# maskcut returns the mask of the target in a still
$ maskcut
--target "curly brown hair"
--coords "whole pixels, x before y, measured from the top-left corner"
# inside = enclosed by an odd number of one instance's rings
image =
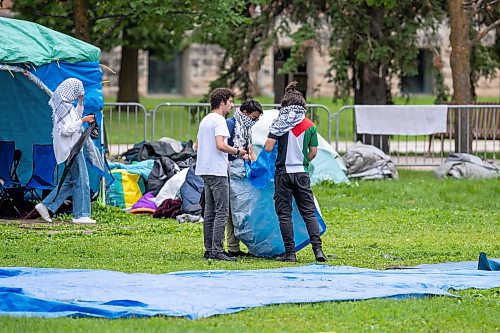
[[[234,93],[229,89],[227,88],[217,88],[212,91],[212,92],[209,97],[210,102],[211,106],[211,109],[214,110],[220,107],[222,103],[224,103],[228,101],[231,97],[235,97]]]
[[[285,92],[283,97],[281,101],[281,106],[284,107],[292,105],[298,105],[304,107],[306,106],[306,103],[304,97],[300,91],[296,90],[298,83],[297,81],[293,81],[289,83],[285,89]]]

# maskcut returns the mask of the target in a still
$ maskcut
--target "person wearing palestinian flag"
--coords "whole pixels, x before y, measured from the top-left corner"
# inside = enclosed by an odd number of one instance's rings
[[[322,242],[320,236],[319,224],[315,214],[315,207],[314,198],[310,184],[310,162],[316,157],[318,142],[317,130],[315,124],[306,117],[305,100],[301,92],[296,90],[297,82],[293,81],[286,87],[278,117],[271,124],[268,137],[265,144],[265,150],[270,153],[277,143],[278,151],[276,162],[275,185],[275,192],[274,196],[275,208],[280,224],[280,229],[285,249],[285,253],[276,259],[282,261],[296,262],[294,235],[292,219],[292,198],[294,198],[300,213],[305,222],[316,261],[321,262],[328,261],[322,250]]]

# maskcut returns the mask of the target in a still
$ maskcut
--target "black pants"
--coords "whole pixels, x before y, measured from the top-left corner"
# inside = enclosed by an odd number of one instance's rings
[[[315,207],[313,194],[310,185],[310,179],[308,173],[305,172],[301,173],[296,173],[277,175],[275,177],[275,193],[274,198],[275,204],[275,208],[280,224],[280,228],[286,252],[289,253],[295,252],[294,232],[292,218],[292,197],[295,198],[299,211],[306,224],[306,226],[313,249],[317,248],[321,248],[322,244],[319,229],[319,224],[315,214]]]

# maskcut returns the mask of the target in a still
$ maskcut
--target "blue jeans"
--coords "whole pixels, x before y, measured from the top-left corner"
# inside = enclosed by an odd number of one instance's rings
[[[91,213],[89,177],[86,164],[82,150],[75,159],[75,160],[58,194],[57,193],[57,187],[53,189],[50,193],[42,202],[43,205],[52,212],[56,212],[58,209],[68,197],[72,195],[73,209],[73,214],[74,218],[86,217],[90,217]]]

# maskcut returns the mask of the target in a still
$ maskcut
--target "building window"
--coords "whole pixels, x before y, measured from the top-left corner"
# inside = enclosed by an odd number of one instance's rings
[[[291,55],[291,50],[286,48],[282,48],[277,50],[274,54],[274,75],[273,86],[275,97],[275,103],[279,104],[284,94],[284,90],[287,85],[292,81],[297,81],[298,83],[297,89],[306,97],[307,87],[307,64],[305,61],[298,66],[296,72],[292,73],[284,74],[280,74],[279,71],[287,60]]]
[[[432,65],[432,58],[433,60],[432,52],[426,49],[420,49],[417,57],[418,65],[418,73],[413,76],[408,76],[402,77],[401,84],[401,89],[402,93],[407,94],[432,94],[433,87],[432,84],[433,80]]]
[[[148,94],[182,94],[182,75],[181,77],[182,69],[182,56],[180,52],[170,61],[166,62],[157,57],[152,53],[150,52],[149,58],[148,83]]]

